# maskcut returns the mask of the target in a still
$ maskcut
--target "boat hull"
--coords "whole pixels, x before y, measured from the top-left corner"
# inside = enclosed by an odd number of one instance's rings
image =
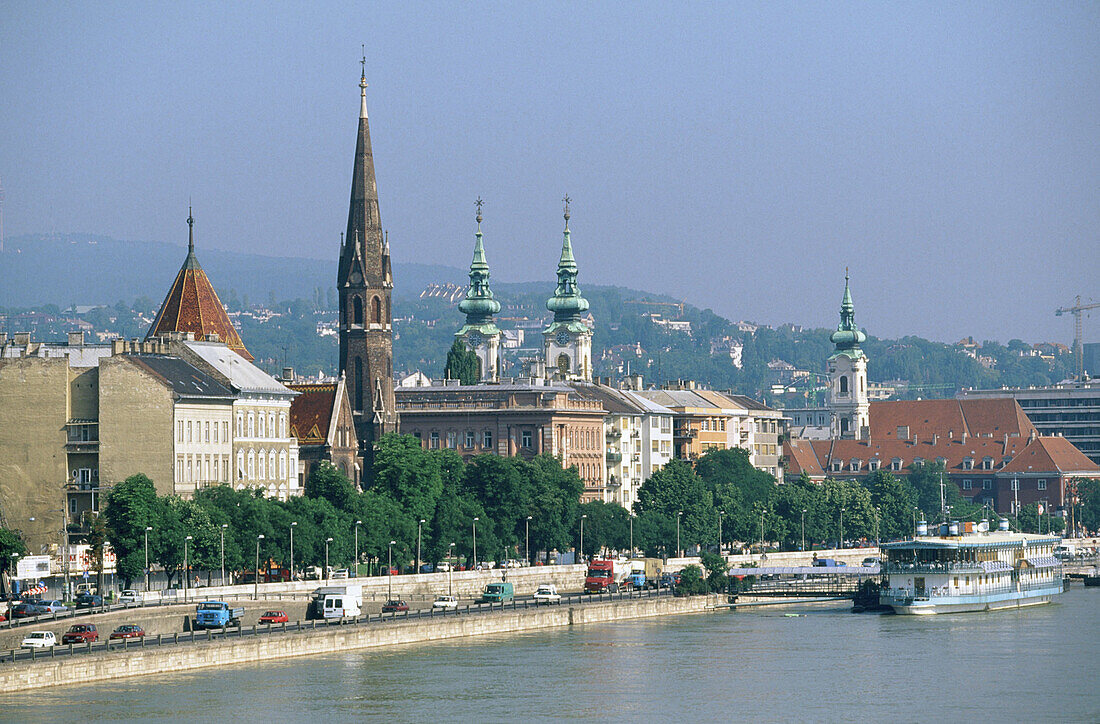
[[[896,614],[911,615],[930,615],[950,613],[981,612],[1021,608],[1052,603],[1055,596],[1062,593],[1062,588],[1049,588],[1017,593],[1009,593],[984,596],[980,595],[962,596],[939,596],[934,600],[915,600],[902,602],[886,599],[882,600],[882,604],[891,608]]]

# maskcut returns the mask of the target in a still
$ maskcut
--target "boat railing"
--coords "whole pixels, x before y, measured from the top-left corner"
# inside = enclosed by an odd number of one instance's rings
[[[915,563],[893,562],[888,562],[886,566],[886,573],[908,574],[915,573],[983,573],[980,563],[972,562],[919,562]]]

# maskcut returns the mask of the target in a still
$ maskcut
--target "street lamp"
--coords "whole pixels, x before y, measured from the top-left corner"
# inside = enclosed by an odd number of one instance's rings
[[[453,542],[449,544],[448,551],[448,595],[453,597],[453,591],[452,574],[455,563],[453,556],[453,550],[456,544]]]
[[[876,542],[876,548],[881,548],[880,525],[880,521],[881,509],[878,507],[875,508],[876,514],[875,522]]]
[[[582,514],[580,522],[580,548],[579,552],[582,560],[584,556],[584,550],[583,546],[584,538],[584,522],[587,517],[587,514]]]
[[[472,564],[470,568],[473,571],[476,566],[477,562],[476,547],[476,523],[479,519],[479,517],[474,517],[472,522],[473,534],[473,538],[472,553],[473,559]]]
[[[188,575],[189,571],[188,560],[188,543],[193,540],[193,536],[189,535],[184,538],[184,554],[183,579],[184,602],[187,602],[188,584]]]
[[[9,581],[13,581],[17,580],[16,576],[17,572],[17,562],[20,555],[15,552],[10,553],[11,562],[10,560]],[[14,589],[8,592],[11,596],[11,600],[14,600]]]
[[[290,577],[293,582],[294,579],[294,532],[297,522],[295,521],[290,523]]]
[[[918,506],[913,506],[913,537],[916,538],[916,526]]]
[[[719,511],[718,543],[718,555],[721,556],[722,554],[722,540],[724,511]]]
[[[844,548],[843,520],[844,507],[839,507],[839,525],[840,531],[839,546],[840,550]]]
[[[258,600],[259,563],[260,542],[265,538],[264,534],[258,534],[256,544],[255,564],[254,575],[254,600]]]
[[[421,570],[421,543],[422,525],[426,522],[425,519],[419,519],[418,524],[417,551],[416,562],[416,569],[415,573],[419,574]]]
[[[677,512],[676,527],[676,547],[677,557],[682,557],[680,546],[680,528],[681,518],[683,514],[682,510]]]
[[[802,539],[801,550],[804,553],[806,548],[805,539],[805,519],[806,509],[801,509],[801,535]]]
[[[633,523],[634,515],[631,511],[629,514],[629,522],[630,544],[630,554],[632,558],[634,555],[633,532]]]
[[[329,545],[333,540],[332,536],[325,539],[325,579],[327,582],[330,576],[329,570]]]
[[[225,532],[228,527],[228,524],[222,524],[220,527],[220,561],[221,575],[220,582],[222,586],[225,586],[225,571],[224,548],[224,540]]]
[[[150,573],[149,566],[148,543],[148,535],[151,530],[152,532],[152,527],[146,526],[144,530],[144,541],[145,563],[146,592],[150,590]]]
[[[355,537],[354,549],[355,553],[353,564],[354,577],[357,577],[358,573],[358,562],[359,558],[358,551],[358,529],[362,522],[361,520],[356,520],[354,529]]]
[[[760,542],[761,552],[764,553],[764,516],[767,510],[761,507],[760,528]]]
[[[387,571],[388,581],[388,598],[392,600],[392,580],[393,576],[392,571],[392,547],[396,542],[395,540],[391,540],[389,544],[388,553],[388,567]]]
[[[531,562],[530,552],[529,531],[529,526],[533,516],[526,516],[525,523],[525,557],[529,565]]]

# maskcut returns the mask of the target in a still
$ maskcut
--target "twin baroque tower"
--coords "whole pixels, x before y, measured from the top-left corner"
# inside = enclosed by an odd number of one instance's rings
[[[342,241],[337,284],[339,296],[340,373],[345,376],[361,450],[368,461],[375,442],[384,434],[397,431],[399,422],[395,401],[393,379],[392,322],[391,302],[393,283],[388,241],[381,225],[366,101],[365,59],[360,83],[361,105],[346,234]]]

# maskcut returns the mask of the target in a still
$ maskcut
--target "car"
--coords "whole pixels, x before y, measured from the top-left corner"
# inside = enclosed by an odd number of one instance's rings
[[[30,649],[36,649],[51,648],[57,645],[56,635],[50,631],[32,631],[21,641],[21,648]]]
[[[43,613],[63,613],[68,611],[69,609],[61,600],[50,600],[48,601],[43,601],[41,605],[43,609]]]
[[[380,575],[387,576],[394,576],[399,575],[399,570],[395,567],[388,568],[383,568]]]
[[[40,607],[38,601],[22,601],[11,607],[11,616],[13,620],[16,619],[28,618],[40,615],[45,612]]]
[[[561,597],[553,584],[540,584],[537,589],[533,597],[536,603],[555,603],[560,601]]]
[[[432,608],[434,609],[451,610],[457,610],[458,606],[458,600],[456,597],[448,595],[440,595],[433,601]]]
[[[435,570],[439,572],[447,572],[451,571],[453,567],[450,562],[441,562],[435,565]]]
[[[331,577],[333,579],[348,579],[350,576],[350,571],[346,567],[341,569],[337,569],[332,572]]]
[[[118,599],[120,603],[129,604],[140,604],[143,600],[142,594],[135,590],[127,589],[121,592]]]
[[[285,611],[277,610],[269,610],[262,615],[259,619],[259,623],[263,624],[284,623],[288,622],[289,618]]]
[[[399,599],[390,599],[384,603],[381,610],[385,613],[407,612],[409,608],[408,604],[403,600]]]
[[[110,634],[109,638],[113,640],[118,639],[126,639],[143,638],[145,633],[141,626],[133,624],[125,624],[118,627]]]
[[[93,594],[89,592],[81,592],[76,598],[76,605],[77,609],[99,607],[103,605],[103,600],[101,596]]]
[[[880,561],[878,557],[867,557],[862,560],[861,567],[873,567],[879,565]]]
[[[98,640],[98,632],[95,624],[76,624],[71,626],[67,632],[62,637],[61,644],[73,644],[94,642]]]

